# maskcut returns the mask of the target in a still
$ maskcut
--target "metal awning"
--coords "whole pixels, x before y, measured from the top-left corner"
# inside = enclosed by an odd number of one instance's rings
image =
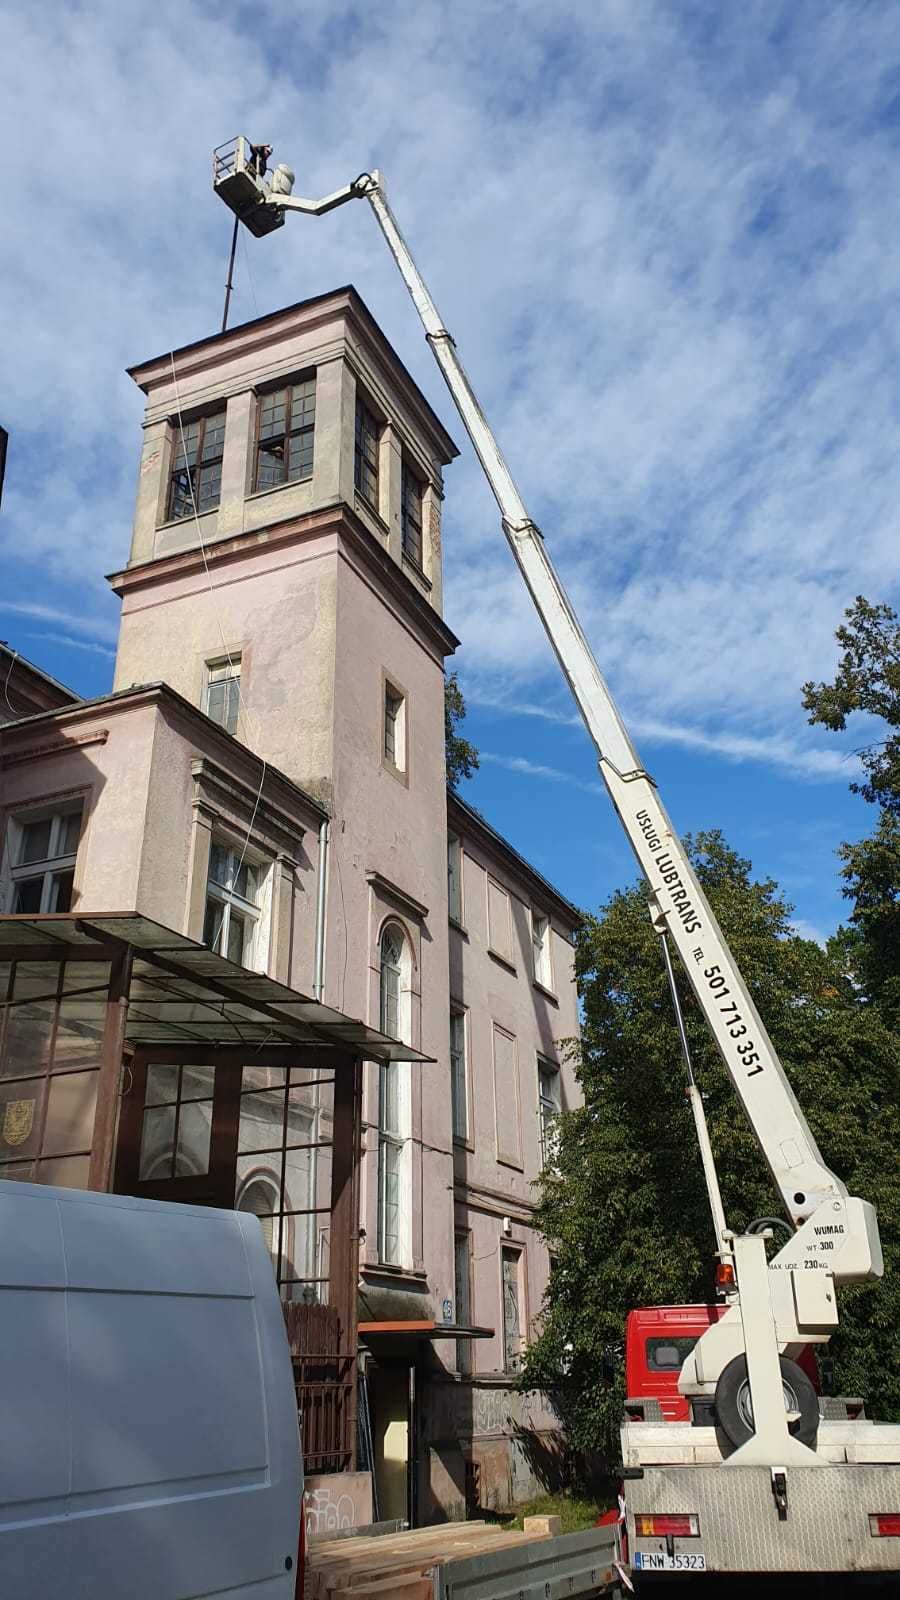
[[[124,1038],[130,1044],[287,1045],[323,1046],[369,1060],[430,1062],[430,1057],[271,978],[239,966],[198,943],[138,913],[120,912],[97,914],[0,915],[0,961],[59,963],[63,961],[104,963],[130,949],[131,970]],[[98,994],[107,990],[106,973],[92,984]],[[92,977],[86,968],[82,995],[90,994]]]
[[[495,1330],[484,1326],[437,1322],[431,1319],[388,1319],[375,1321],[362,1321],[358,1323],[358,1338],[376,1356],[381,1353],[394,1355],[410,1353],[422,1341],[439,1340],[488,1339],[493,1337]]]

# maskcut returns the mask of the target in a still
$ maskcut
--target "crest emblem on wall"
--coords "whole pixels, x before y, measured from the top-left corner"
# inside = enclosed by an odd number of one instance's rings
[[[2,1139],[8,1146],[18,1146],[27,1140],[32,1130],[34,1121],[35,1099],[10,1101],[5,1105],[2,1127]]]

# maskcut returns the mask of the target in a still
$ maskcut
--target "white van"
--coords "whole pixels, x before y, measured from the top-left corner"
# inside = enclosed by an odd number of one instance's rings
[[[250,1214],[0,1180],[0,1598],[16,1600],[192,1600],[215,1594],[233,1600],[293,1600],[297,1575],[302,1469],[292,1371],[277,1288],[259,1222]]]

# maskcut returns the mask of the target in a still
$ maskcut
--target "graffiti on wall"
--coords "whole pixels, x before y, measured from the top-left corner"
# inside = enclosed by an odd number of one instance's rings
[[[426,1430],[432,1439],[474,1438],[503,1434],[508,1435],[523,1430],[542,1430],[553,1427],[555,1421],[544,1396],[537,1392],[521,1393],[506,1385],[439,1384],[434,1386],[426,1400],[430,1413],[426,1422]]]
[[[372,1519],[372,1501],[371,1474],[366,1472],[321,1475],[308,1477],[305,1484],[304,1505],[307,1539],[318,1538],[369,1525]]]

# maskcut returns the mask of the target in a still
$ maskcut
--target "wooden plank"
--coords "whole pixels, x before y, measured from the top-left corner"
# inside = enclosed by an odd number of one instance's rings
[[[333,1540],[311,1545],[307,1553],[306,1600],[337,1600],[337,1596],[353,1596],[353,1600],[361,1600],[371,1592],[387,1596],[395,1588],[405,1600],[417,1600],[416,1581],[424,1580],[428,1586],[422,1593],[431,1598],[433,1573],[446,1561],[530,1544],[536,1535],[514,1530],[506,1531],[478,1520],[473,1523],[443,1524],[387,1535]]]
[[[337,1574],[344,1574],[347,1579],[372,1576],[377,1572],[408,1570],[413,1567],[420,1571],[438,1566],[446,1559],[514,1547],[532,1542],[519,1531],[508,1532],[489,1532],[479,1537],[470,1533],[456,1539],[395,1546],[392,1535],[381,1541],[379,1550],[366,1549],[350,1554],[336,1551],[328,1561],[317,1565],[317,1575],[329,1581]]]
[[[449,1549],[479,1549],[486,1545],[493,1547],[501,1541],[524,1542],[525,1536],[519,1531],[507,1532],[491,1529],[469,1530],[453,1535],[448,1534],[446,1529],[428,1531],[428,1537],[422,1537],[423,1529],[416,1534],[389,1535],[377,1540],[356,1541],[334,1541],[328,1550],[315,1549],[313,1564],[317,1567],[332,1566],[342,1564],[356,1566],[362,1561],[378,1563],[409,1555],[421,1560],[439,1557]]]
[[[434,1525],[382,1535],[368,1535],[363,1532],[339,1539],[330,1539],[326,1536],[311,1540],[307,1548],[307,1561],[311,1567],[332,1556],[349,1556],[364,1549],[373,1551],[394,1550],[411,1541],[415,1547],[436,1540],[442,1542],[480,1531],[487,1531],[489,1537],[496,1537],[501,1530],[480,1520]]]

